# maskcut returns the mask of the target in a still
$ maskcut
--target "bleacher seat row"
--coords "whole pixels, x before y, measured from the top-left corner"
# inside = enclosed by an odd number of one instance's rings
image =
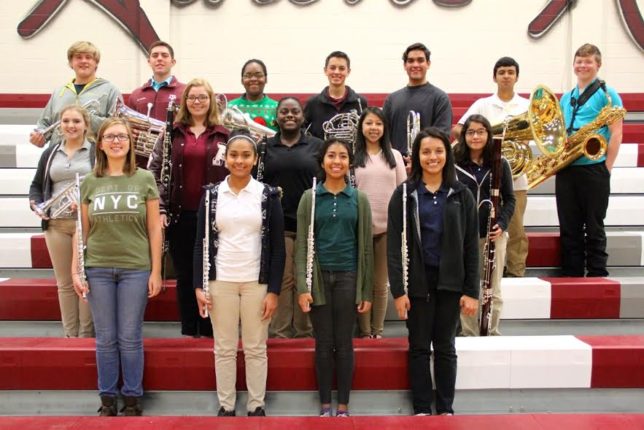
[[[9,233],[0,233],[0,268],[22,268],[47,269],[52,267],[43,233],[27,233],[11,232]],[[644,267],[644,231],[607,231],[607,251],[609,255],[608,266]],[[559,232],[528,232],[529,252],[527,260],[527,267],[558,267],[560,261],[559,238]]]
[[[504,301],[502,318],[506,320],[515,319],[601,319],[644,318],[644,277],[604,278],[529,278],[505,278],[502,282],[502,290]],[[7,279],[0,279],[0,320],[11,321],[60,321],[60,315],[56,285],[54,279],[29,279],[25,278]],[[166,291],[149,302],[145,315],[146,321],[178,321],[175,282],[168,281]]]

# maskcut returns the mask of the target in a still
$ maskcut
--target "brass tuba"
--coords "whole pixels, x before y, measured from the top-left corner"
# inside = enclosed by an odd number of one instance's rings
[[[164,122],[151,117],[136,111],[128,107],[119,98],[110,115],[125,119],[128,123],[133,135],[133,148],[136,155],[148,159],[153,151],[154,147],[158,144],[162,144],[166,126]]]
[[[534,158],[529,143],[533,139],[541,152],[549,156],[557,156],[563,150],[566,139],[565,123],[558,100],[553,92],[545,86],[539,85],[532,91],[528,108],[525,113],[508,118],[503,122],[492,127],[494,136],[500,138],[506,129],[501,151],[510,164],[514,178],[525,173]]]

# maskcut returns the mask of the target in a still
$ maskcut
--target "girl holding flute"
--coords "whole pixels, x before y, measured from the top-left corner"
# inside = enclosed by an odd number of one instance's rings
[[[435,409],[438,414],[447,415],[453,414],[452,406],[454,398],[457,362],[455,339],[460,314],[473,315],[478,307],[479,284],[478,265],[478,225],[475,202],[469,190],[456,180],[453,157],[448,137],[437,128],[431,127],[420,132],[414,140],[411,157],[411,174],[408,180],[396,188],[390,200],[388,211],[387,243],[388,265],[390,285],[399,318],[406,321],[409,334],[409,376],[413,401],[413,410],[416,415],[432,415],[433,390],[429,363],[433,348],[436,392]]]
[[[331,394],[335,364],[338,392],[337,417],[349,417],[348,406],[354,366],[354,355],[352,337],[357,314],[370,311],[373,292],[373,252],[371,211],[368,199],[364,193],[351,187],[345,180],[352,160],[352,153],[347,142],[331,139],[324,142],[318,160],[322,168],[321,181],[315,188],[304,192],[297,211],[297,234],[295,246],[295,258],[297,273],[298,302],[303,312],[310,313],[315,339],[315,363],[321,407],[320,416],[325,417],[331,416]]]
[[[247,416],[264,416],[267,372],[267,340],[269,323],[277,307],[285,261],[284,224],[278,189],[259,182],[250,175],[258,157],[256,143],[248,133],[234,131],[226,145],[225,162],[230,174],[221,182],[206,187],[200,203],[197,219],[197,238],[194,249],[194,288],[201,315],[210,310],[215,347],[215,368],[219,405],[218,416],[235,416],[237,357],[240,322],[248,393]],[[208,227],[208,244],[202,244]]]
[[[108,118],[98,131],[96,164],[93,172],[87,175],[81,185],[81,202],[82,238],[74,238],[86,242],[86,254],[83,260],[86,268],[87,284],[84,280],[83,268],[79,263],[81,247],[75,246],[72,265],[74,287],[79,297],[87,297],[91,308],[96,334],[96,357],[101,405],[98,415],[111,416],[117,415],[117,397],[120,391],[124,401],[123,415],[142,415],[142,408],[144,357],[142,331],[144,313],[148,299],[157,295],[161,289],[161,228],[158,190],[152,173],[136,167],[131,131],[124,119]],[[117,388],[122,376],[122,387]]]

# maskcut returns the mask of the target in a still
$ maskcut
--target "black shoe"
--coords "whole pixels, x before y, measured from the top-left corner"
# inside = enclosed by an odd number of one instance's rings
[[[266,414],[264,408],[260,407],[257,407],[254,411],[250,411],[246,414],[249,416],[266,416]]]
[[[99,416],[117,416],[117,402],[116,397],[112,396],[102,395],[104,396],[100,396],[101,400],[101,405],[97,411]]]
[[[229,411],[225,410],[224,407],[220,407],[217,416],[224,417],[232,417],[236,416],[235,410]]]
[[[128,396],[124,396],[124,405],[121,411],[124,416],[141,416],[143,410],[141,404],[141,398],[139,397]]]

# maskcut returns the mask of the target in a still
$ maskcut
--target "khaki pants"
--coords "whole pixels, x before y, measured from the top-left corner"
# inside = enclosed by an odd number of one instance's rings
[[[75,220],[71,219],[49,220],[48,228],[45,232],[46,243],[52,263],[56,279],[61,317],[65,337],[94,337],[94,332],[91,313],[89,304],[80,299],[74,290],[73,286],[71,269],[73,248],[73,235],[75,231]]]
[[[209,281],[211,299],[213,304],[211,319],[215,343],[215,368],[218,400],[221,406],[228,411],[235,410],[236,393],[237,355],[240,320],[241,322],[241,334],[245,363],[246,383],[248,392],[247,411],[253,411],[258,407],[264,407],[267,373],[267,342],[269,320],[262,320],[263,302],[267,293],[267,285],[254,282],[239,282]]]
[[[503,270],[505,258],[508,235],[506,231],[500,238],[495,241],[495,257],[496,263],[492,275],[492,292],[491,315],[491,320],[489,328],[489,335],[500,335],[499,326],[503,303],[500,286],[503,275]],[[480,332],[479,324],[480,314],[480,305],[477,314],[473,316],[465,316],[461,313],[461,327],[463,336],[478,336]],[[483,276],[483,254],[485,239],[479,239],[480,271],[481,276]]]
[[[378,335],[382,335],[384,328],[384,323],[389,292],[388,287],[387,252],[387,240],[386,232],[373,237],[374,269],[373,303],[370,311],[359,315],[360,336]]]
[[[529,245],[528,238],[525,232],[524,225],[524,216],[527,204],[527,190],[515,191],[514,192],[516,200],[514,213],[511,219],[508,229],[509,237],[507,245],[507,255],[506,268],[508,276],[521,277],[525,276],[526,260],[528,253]]]
[[[294,255],[295,233],[291,232],[285,232],[285,243],[286,255],[283,279],[276,312],[273,317],[270,327],[272,336],[277,338],[308,337],[312,337],[312,326],[308,314],[303,313],[298,304],[298,294],[295,281],[296,273],[296,268],[294,262]]]

